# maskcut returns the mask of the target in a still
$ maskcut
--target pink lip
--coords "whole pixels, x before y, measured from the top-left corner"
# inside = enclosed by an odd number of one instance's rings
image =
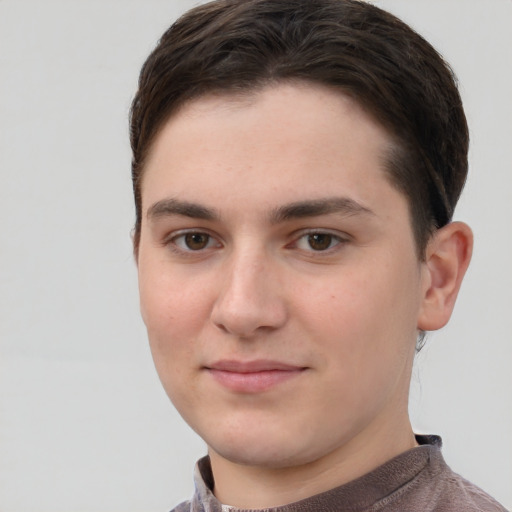
[[[301,374],[306,368],[293,365],[277,361],[265,360],[257,360],[245,362],[233,360],[221,360],[205,367],[205,368],[216,381],[225,387],[233,391],[241,393],[256,393],[265,391]]]

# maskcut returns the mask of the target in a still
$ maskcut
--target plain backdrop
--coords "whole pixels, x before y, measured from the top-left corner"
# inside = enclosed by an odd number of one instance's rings
[[[192,465],[206,449],[173,410],[156,378],[138,308],[136,273],[131,253],[130,232],[133,220],[127,116],[141,64],[171,20],[198,2],[161,0],[0,0],[0,508],[1,512],[164,511],[192,494]],[[471,129],[470,177],[455,218],[465,220],[474,228],[476,244],[473,260],[449,327],[428,337],[427,345],[415,363],[410,410],[416,431],[443,435],[447,462],[456,470],[512,508],[512,155],[512,1],[506,0],[383,0],[376,2],[413,25],[443,53],[458,75]]]

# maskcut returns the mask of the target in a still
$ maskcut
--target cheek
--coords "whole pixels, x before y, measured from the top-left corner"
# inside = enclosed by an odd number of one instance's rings
[[[381,315],[385,294],[382,286],[376,278],[370,279],[365,272],[347,272],[339,271],[324,279],[306,283],[308,292],[298,292],[294,295],[300,299],[300,316],[308,321],[319,332],[326,331],[337,337],[357,343],[356,339],[368,328],[379,323],[375,315]],[[373,322],[368,321],[373,318]]]
[[[390,282],[396,283],[389,272],[375,273],[360,272],[348,275],[338,281],[325,286],[323,292],[316,288],[307,296],[311,299],[302,303],[303,330],[307,330],[314,337],[316,349],[321,356],[319,361],[322,371],[324,398],[331,401],[333,410],[341,411],[335,420],[342,422],[352,421],[347,411],[363,419],[377,413],[389,399],[397,393],[401,395],[408,389],[409,369],[414,353],[415,325],[410,318],[411,303],[406,286],[390,289]]]
[[[182,363],[184,359],[193,361],[193,350],[200,333],[204,326],[209,313],[208,300],[204,288],[200,286],[188,286],[177,276],[168,275],[168,271],[159,271],[157,265],[140,265],[139,270],[139,286],[141,313],[147,329],[149,341],[154,360],[158,371],[171,373],[171,367],[176,368],[183,367]],[[163,375],[159,376],[164,380]]]
[[[373,265],[365,264],[346,272],[340,271],[321,282],[315,281],[313,288],[309,282],[308,292],[296,293],[296,297],[301,297],[299,316],[304,320],[304,328],[314,335],[319,343],[329,345],[328,349],[339,358],[352,360],[356,368],[365,368],[372,359],[378,364],[379,358],[387,358],[398,351],[408,351],[416,336],[416,317],[418,313],[418,294],[412,291],[414,280],[418,281],[418,276],[411,265],[404,265],[394,262],[391,266],[380,260]]]
[[[200,296],[200,291],[183,291],[178,281],[142,273],[140,277],[140,289],[141,311],[147,330],[150,347],[154,364],[161,382],[168,396],[182,414],[194,406],[197,395],[194,386],[194,371],[198,364],[198,348],[197,344],[202,326],[201,319],[205,317],[201,310],[203,303]]]

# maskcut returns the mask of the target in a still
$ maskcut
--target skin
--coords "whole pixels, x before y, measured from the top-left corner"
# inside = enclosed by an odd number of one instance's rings
[[[137,257],[142,315],[146,324],[155,365],[167,394],[187,422],[207,442],[215,480],[215,493],[221,502],[246,509],[278,506],[310,496],[357,478],[415,445],[407,409],[409,384],[418,330],[439,328],[448,320],[471,252],[471,232],[467,226],[456,222],[439,231],[428,246],[425,262],[418,260],[406,197],[391,185],[382,165],[392,138],[350,98],[316,85],[280,84],[243,97],[207,96],[190,102],[168,120],[152,146],[142,185],[143,220]]]

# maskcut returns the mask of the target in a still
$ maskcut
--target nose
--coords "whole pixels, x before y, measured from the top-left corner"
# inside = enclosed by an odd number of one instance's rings
[[[233,254],[219,278],[221,282],[218,295],[213,306],[211,317],[214,324],[223,331],[242,339],[250,339],[261,333],[277,330],[286,323],[288,313],[279,275],[279,271],[269,258],[262,254],[250,254],[245,253]]]

